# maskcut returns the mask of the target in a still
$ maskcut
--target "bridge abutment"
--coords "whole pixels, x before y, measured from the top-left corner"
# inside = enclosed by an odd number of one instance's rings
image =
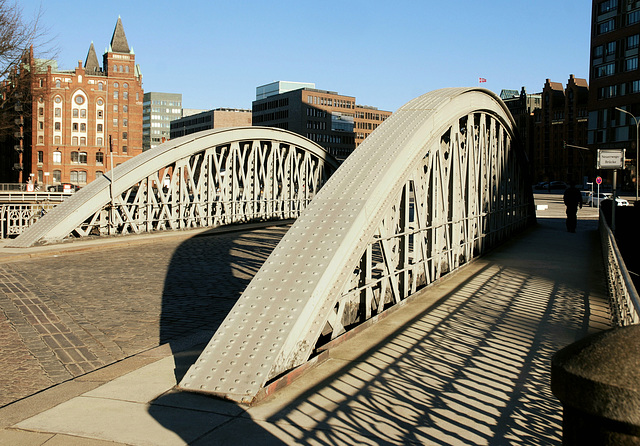
[[[564,348],[553,356],[551,370],[551,385],[553,393],[563,404],[563,445],[597,444],[602,445],[640,445],[640,324],[613,329],[589,336]]]

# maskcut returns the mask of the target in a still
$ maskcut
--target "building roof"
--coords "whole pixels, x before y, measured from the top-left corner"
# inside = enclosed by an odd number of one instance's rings
[[[89,49],[86,59],[84,67],[86,73],[98,72],[100,69],[99,62],[95,50],[93,42],[92,42]]]
[[[110,51],[114,52],[123,53],[130,53],[129,47],[123,27],[122,22],[119,16],[113,34],[110,45]]]

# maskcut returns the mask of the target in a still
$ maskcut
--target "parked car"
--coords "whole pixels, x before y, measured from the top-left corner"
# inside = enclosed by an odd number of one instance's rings
[[[64,184],[63,184],[48,186],[47,190],[50,192],[74,192],[79,191],[80,187],[76,185],[66,183]]]
[[[591,191],[581,191],[583,205],[585,204],[589,204],[591,199],[592,193]]]
[[[568,186],[565,182],[559,181],[551,181],[549,185],[550,190],[564,190],[568,188]]]
[[[597,206],[604,200],[612,200],[612,194],[608,193],[594,193],[590,200],[587,202],[591,206]],[[629,202],[625,199],[616,196],[616,206],[629,206]]]

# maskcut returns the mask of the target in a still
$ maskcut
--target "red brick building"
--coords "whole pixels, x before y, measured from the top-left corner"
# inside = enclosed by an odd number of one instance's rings
[[[135,62],[135,55],[128,44],[120,17],[118,18],[109,47],[103,56],[103,64],[101,68],[92,42],[84,64],[80,61],[74,70],[58,70],[56,61],[31,59],[31,69],[36,73],[33,78],[31,124],[30,134],[24,135],[24,149],[20,163],[23,169],[20,181],[25,182],[29,181],[46,186],[67,183],[83,186],[112,168],[110,151],[113,150],[113,164],[117,165],[142,152],[142,108],[143,100],[142,77],[139,66]]]

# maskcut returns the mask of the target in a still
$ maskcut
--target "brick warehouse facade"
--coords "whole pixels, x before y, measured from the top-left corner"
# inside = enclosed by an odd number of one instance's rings
[[[142,77],[139,66],[135,62],[135,55],[128,45],[121,20],[118,18],[109,47],[103,56],[103,66],[101,68],[92,42],[83,67],[82,62],[73,70],[58,70],[56,61],[34,59],[32,53],[29,62],[33,74],[31,92],[32,102],[30,124],[23,127],[29,130],[22,135],[23,150],[13,168],[20,171],[17,182],[32,182],[46,187],[66,183],[70,183],[82,187],[112,168],[111,161],[111,149],[113,158],[113,165],[117,165],[142,152],[142,108],[143,100]]]

